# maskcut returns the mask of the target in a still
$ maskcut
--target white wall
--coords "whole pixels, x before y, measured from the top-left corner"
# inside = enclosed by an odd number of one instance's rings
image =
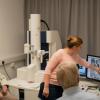
[[[0,73],[4,74],[4,75],[8,78],[3,66],[1,65],[1,61],[4,60],[5,60],[6,66],[5,64],[6,70],[7,72],[10,77],[11,78],[16,77],[16,70],[19,66],[20,67],[24,66],[25,62],[25,59],[21,56],[24,55],[24,34],[25,36],[24,29],[24,0],[0,0]],[[13,67],[12,65],[13,63]],[[7,61],[9,62],[6,62]]]
[[[0,60],[5,59],[7,59],[18,56],[23,54],[24,47],[23,49],[24,43],[24,0],[0,0]]]

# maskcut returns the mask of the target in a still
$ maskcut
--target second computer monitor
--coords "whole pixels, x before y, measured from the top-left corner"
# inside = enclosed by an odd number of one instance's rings
[[[80,76],[86,76],[86,68],[83,66],[78,64],[79,72]]]

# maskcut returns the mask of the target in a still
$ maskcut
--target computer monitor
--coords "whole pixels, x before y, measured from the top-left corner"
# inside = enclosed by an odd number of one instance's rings
[[[95,65],[96,67],[100,67],[100,56],[91,55],[87,55],[87,61],[91,64]],[[95,80],[100,81],[100,74],[99,74],[96,72],[92,70],[88,69],[86,71],[86,76],[87,78]]]
[[[80,76],[86,76],[86,68],[83,66],[78,64],[78,67]]]

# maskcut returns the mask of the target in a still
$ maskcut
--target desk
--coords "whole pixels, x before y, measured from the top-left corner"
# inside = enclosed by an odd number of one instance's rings
[[[38,93],[40,85],[39,83],[29,83],[23,80],[13,79],[8,82],[9,88],[10,91],[12,95],[16,96],[18,100],[39,100],[38,95]],[[91,79],[91,81],[83,77],[81,78],[80,79],[79,85],[81,89],[82,88],[83,91],[95,93],[95,94],[100,95],[100,90],[97,89],[100,88],[100,82],[92,81]],[[90,90],[88,89],[87,91],[88,86],[99,86],[97,87],[99,88]]]
[[[80,77],[80,80],[79,85],[81,89],[87,92],[95,93],[96,95],[100,95],[100,82],[98,81],[91,80],[83,77]]]
[[[27,81],[21,80],[14,78],[16,79],[13,79],[9,81],[8,80],[9,89],[10,93],[15,96],[18,100],[39,100],[38,96],[39,86],[40,88],[40,83],[28,83]]]

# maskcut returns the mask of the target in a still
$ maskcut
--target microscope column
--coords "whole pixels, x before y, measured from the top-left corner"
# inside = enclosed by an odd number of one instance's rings
[[[38,50],[40,50],[40,37],[41,25],[40,18],[40,14],[31,14],[31,18],[30,23],[31,25],[30,29],[31,27],[31,44],[33,47],[33,51],[34,51],[32,55],[31,53],[31,64],[35,64],[36,65],[36,69],[37,71],[40,70],[40,60],[37,55]]]

